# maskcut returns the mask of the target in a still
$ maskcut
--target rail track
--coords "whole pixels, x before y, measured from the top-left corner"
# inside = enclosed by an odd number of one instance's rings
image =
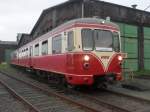
[[[83,112],[81,111],[88,112],[86,111],[93,112],[126,112],[128,111],[121,110],[114,107],[112,108],[104,107],[104,104],[100,104],[81,99],[76,96],[70,97],[68,97],[69,93],[68,96],[63,90],[61,93],[63,93],[65,94],[60,94],[60,90],[57,94],[55,90],[54,92],[54,89],[50,91],[50,89],[40,85],[35,85],[35,84],[30,82],[30,83],[7,74],[0,74],[0,77],[6,85],[12,86],[10,87],[19,94],[27,101],[39,112],[47,112],[51,111],[62,112]],[[75,98],[77,99],[74,99]]]
[[[142,112],[146,111],[148,112],[150,111],[149,104],[150,106],[150,102],[145,100],[136,98],[129,96],[124,95],[122,94],[109,91],[97,92],[98,91],[88,93],[88,91],[80,92],[68,89],[66,89],[58,87],[55,85],[53,86],[52,84],[50,88],[45,87],[45,85],[41,88],[46,88],[47,93],[48,92],[50,91],[54,93],[54,92],[56,93],[57,91],[57,95],[61,96],[65,96],[68,99],[72,99],[73,102],[79,102],[83,105],[86,105],[87,108],[92,107],[92,109],[100,112],[101,111],[107,111],[105,110],[112,112]],[[34,82],[35,83],[38,81],[30,81],[30,83],[32,86]],[[21,80],[19,79],[17,77],[17,80]],[[12,77],[16,79],[16,77]],[[6,75],[8,75],[7,73]]]
[[[22,104],[21,99],[21,98],[15,94],[15,93],[8,89],[4,86],[3,82],[0,81],[0,112],[7,112],[5,111],[10,112],[10,111],[13,112],[23,112],[21,111],[28,112],[35,112],[32,108],[23,104],[24,102]]]
[[[72,112],[87,112],[85,111],[94,112],[98,112],[98,110],[95,110],[89,107],[87,107],[81,104],[81,105],[66,98],[62,96],[51,93],[50,92],[45,94],[46,90],[41,89],[38,87],[22,81],[23,80],[19,80],[13,77],[7,76],[3,74],[0,74],[0,78],[3,85],[6,87],[18,97],[25,103],[32,108],[33,111],[38,112]]]
[[[100,90],[92,91],[92,90],[90,91],[85,89],[80,91],[76,91],[68,89],[64,92],[62,92],[61,88],[55,86],[53,87],[52,85],[52,88],[56,89],[59,93],[59,90],[61,94],[65,94],[66,93],[66,94],[71,93],[67,96],[75,97],[73,96],[78,96],[78,98],[86,99],[90,101],[92,101],[98,104],[102,105],[111,109],[115,112],[115,111],[119,111],[120,109],[120,111],[129,112],[149,112],[150,110],[150,101],[148,100],[146,100],[141,98],[135,97],[128,95],[120,93],[115,92],[110,90]]]
[[[103,92],[99,92],[91,93],[89,96],[89,94],[86,96],[91,98],[91,100],[94,99],[99,101],[99,100],[105,103],[107,103],[118,107],[126,110],[130,112],[149,112],[150,110],[150,101],[142,99],[142,98],[133,97],[128,95],[118,93],[108,90],[105,91],[105,89]]]

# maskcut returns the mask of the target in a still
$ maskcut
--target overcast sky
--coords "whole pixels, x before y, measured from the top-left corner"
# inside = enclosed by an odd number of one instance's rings
[[[66,0],[0,0],[0,40],[7,41],[15,41],[16,39],[17,33],[30,33],[30,32],[38,19],[43,9],[56,5],[63,2],[68,1]],[[138,4],[138,6],[137,8],[142,10],[146,8],[149,4],[150,6],[150,0],[102,0],[105,1],[110,2],[126,6],[130,7],[133,4]],[[150,11],[150,7],[149,9],[146,11]]]

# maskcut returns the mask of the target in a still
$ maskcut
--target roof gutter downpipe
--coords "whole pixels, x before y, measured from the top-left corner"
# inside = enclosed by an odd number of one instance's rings
[[[80,18],[84,18],[84,0],[83,0],[82,5],[82,17]]]

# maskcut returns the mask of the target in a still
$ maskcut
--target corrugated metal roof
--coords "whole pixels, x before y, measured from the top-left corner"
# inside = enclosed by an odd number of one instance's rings
[[[0,41],[0,45],[17,45],[19,44],[15,41]]]

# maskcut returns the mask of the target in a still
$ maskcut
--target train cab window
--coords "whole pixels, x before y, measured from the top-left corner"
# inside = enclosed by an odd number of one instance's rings
[[[39,44],[36,44],[34,50],[34,56],[39,56]]]
[[[57,54],[61,53],[62,47],[62,40],[61,35],[59,35],[52,38],[52,52],[53,54]]]
[[[119,34],[115,32],[113,34],[113,47],[114,51],[119,52],[120,51],[120,47]]]
[[[68,51],[72,51],[74,48],[74,36],[73,31],[69,31],[71,32],[68,32],[67,39],[68,40],[67,43],[68,47]]]
[[[95,49],[98,51],[112,51],[112,46],[113,48],[112,44],[112,41],[113,37],[112,32],[104,30],[101,30],[97,29],[99,30],[94,30],[94,35]]]
[[[48,53],[48,41],[47,40],[43,42],[42,43],[42,49],[41,54],[43,55],[47,55]]]
[[[83,50],[93,50],[94,45],[93,38],[93,31],[90,29],[82,29],[81,33],[82,37],[82,42],[83,46],[82,44]]]

